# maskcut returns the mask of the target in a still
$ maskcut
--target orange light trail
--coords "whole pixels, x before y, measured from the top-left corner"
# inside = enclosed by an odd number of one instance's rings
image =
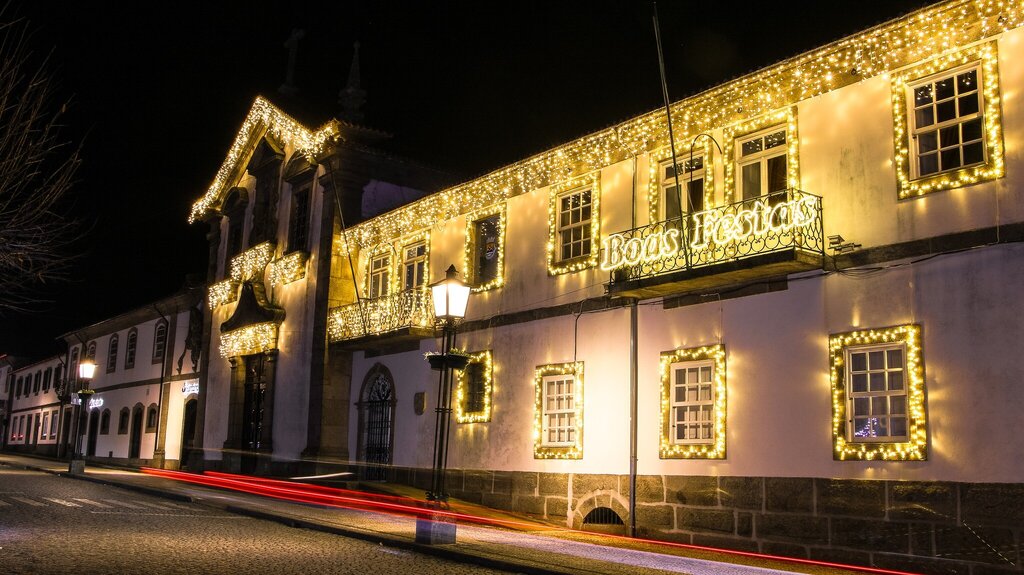
[[[200,474],[143,467],[140,472],[170,479],[303,503],[350,509],[381,512],[402,517],[414,516],[431,518],[444,517],[470,523],[535,531],[547,530],[596,536],[593,532],[563,528],[547,528],[538,524],[482,517],[432,508],[430,503],[406,497],[373,494],[365,492],[265,478],[211,471]],[[909,572],[805,559],[632,537],[602,534],[603,538],[632,543],[643,543],[655,546],[692,550],[787,563],[834,568],[881,575],[919,575]]]

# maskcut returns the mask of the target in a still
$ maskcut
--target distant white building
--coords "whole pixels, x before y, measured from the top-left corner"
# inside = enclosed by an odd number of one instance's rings
[[[1020,144],[1024,130],[1019,93],[1024,84],[1024,11],[1018,3],[951,0],[816,49],[671,105],[677,147],[673,157],[663,110],[635,118],[367,220],[343,227],[325,182],[345,172],[342,165],[309,164],[307,180],[295,169],[259,175],[270,149],[284,167],[327,156],[346,140],[335,124],[309,130],[259,99],[212,187],[193,207],[192,218],[213,222],[208,369],[199,394],[205,398],[204,466],[267,471],[325,467],[330,457],[349,462],[364,478],[424,485],[431,465],[437,375],[422,357],[437,346],[428,286],[453,263],[475,288],[457,343],[475,358],[460,377],[449,461],[452,495],[578,527],[613,524],[672,541],[923,571],[992,567],[1018,569],[1024,488],[1024,398],[1015,388],[1024,375],[1018,356],[1024,255],[1024,191]],[[281,199],[280,208],[261,208],[260,196]],[[278,215],[269,228],[260,223],[261,209]],[[317,242],[293,246],[296,229]],[[249,452],[267,464],[241,464]],[[234,460],[220,448],[243,450]]]
[[[69,351],[60,361],[68,366],[69,380],[63,405],[65,425],[62,437],[67,439],[66,448],[77,448],[86,458],[125,464],[177,468],[183,456],[187,458],[196,426],[201,337],[202,289],[191,288],[175,295],[64,335]],[[77,377],[79,364],[85,356],[97,364],[93,380],[84,382]],[[83,407],[76,392],[85,386],[95,392]],[[60,397],[47,397],[50,407],[56,410]],[[78,413],[82,419],[75,423]]]

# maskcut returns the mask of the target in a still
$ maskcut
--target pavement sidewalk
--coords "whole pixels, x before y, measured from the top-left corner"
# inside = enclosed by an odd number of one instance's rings
[[[337,534],[462,562],[518,573],[545,575],[551,574],[646,575],[670,573],[685,573],[693,575],[768,575],[774,573],[808,573],[814,575],[848,575],[856,572],[837,568],[662,545],[651,542],[612,537],[563,529],[490,510],[493,518],[513,518],[522,524],[513,529],[467,524],[458,524],[456,544],[426,545],[415,542],[416,519],[377,512],[297,503],[230,490],[207,487],[141,473],[137,470],[88,464],[83,475],[68,475],[68,462],[28,456],[0,453],[0,465],[25,468],[104,484],[170,499],[190,502],[287,525]],[[456,502],[452,507],[463,513],[487,516],[487,508]]]

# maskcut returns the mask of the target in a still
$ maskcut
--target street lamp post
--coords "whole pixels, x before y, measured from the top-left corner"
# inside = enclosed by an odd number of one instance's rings
[[[95,392],[88,388],[89,384],[95,373],[96,367],[96,363],[87,358],[79,364],[78,368],[79,390],[77,394],[80,400],[76,416],[76,423],[74,426],[76,435],[74,447],[69,465],[69,474],[79,474],[84,473],[84,459],[80,457],[81,437],[82,433],[81,426],[82,417],[88,401]]]
[[[440,353],[429,358],[432,368],[438,369],[439,373],[432,469],[430,489],[425,496],[438,509],[447,502],[449,496],[446,489],[446,477],[448,446],[452,408],[453,381],[454,371],[464,369],[468,359],[465,355],[454,353],[457,325],[465,316],[470,291],[470,287],[458,279],[456,268],[452,264],[446,271],[445,279],[431,285],[435,319],[442,331],[442,346]],[[432,544],[455,542],[455,524],[449,521],[442,521],[437,517],[417,521],[417,542]]]

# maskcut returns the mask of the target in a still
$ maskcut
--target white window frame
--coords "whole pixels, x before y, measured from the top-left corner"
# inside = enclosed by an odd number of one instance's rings
[[[584,186],[566,191],[557,195],[556,200],[556,244],[557,254],[555,261],[569,261],[589,257],[594,253],[594,238],[592,232],[592,220],[594,216],[594,188],[590,186]],[[578,209],[570,206],[568,210],[563,210],[562,206],[564,199],[580,196],[580,201]],[[580,239],[576,240],[572,239],[572,232],[577,229],[581,229]],[[580,253],[573,254],[572,244],[580,244]],[[564,257],[564,249],[567,244],[571,247],[568,257]],[[572,214],[578,210],[580,219],[574,223]],[[585,206],[582,200],[584,194],[589,194],[589,201]],[[567,212],[569,216],[569,222],[563,225],[563,216]],[[584,208],[589,208],[589,217],[583,218]],[[570,234],[568,243],[563,237],[566,233]],[[584,251],[583,247],[589,242],[589,248]]]
[[[542,411],[541,415],[542,427],[541,447],[575,447],[580,432],[579,423],[576,419],[577,410],[576,406],[579,383],[575,374],[571,373],[551,375],[542,377]],[[567,384],[572,390],[567,390],[563,387],[562,392],[558,393],[558,385],[561,381],[563,385]],[[557,433],[554,442],[549,438],[553,429]],[[563,440],[558,439],[558,431],[564,432]],[[553,394],[548,392],[551,385],[555,386]],[[552,417],[557,421],[556,425],[551,425]],[[560,398],[562,403],[557,403]]]
[[[846,347],[844,353],[846,389],[847,441],[854,443],[902,443],[910,440],[910,401],[908,389],[910,384],[907,372],[907,346],[905,342],[876,344]],[[855,408],[857,400],[866,400],[870,409],[867,419],[876,421],[880,415],[885,418],[889,435],[881,436],[858,436],[856,423],[859,418]],[[892,435],[892,397],[903,397],[903,414],[896,414],[904,419],[904,435]],[[900,351],[902,355],[902,365],[898,368],[889,368],[888,351]],[[870,353],[881,351],[885,362],[885,368],[874,368],[870,362]],[[866,369],[854,371],[853,354],[865,353]],[[902,380],[902,388],[898,390],[889,390],[890,374],[899,373]],[[866,391],[854,391],[855,385],[854,376],[863,373],[866,377]],[[872,390],[870,381],[873,374],[881,374],[883,378],[883,390]],[[875,408],[877,399],[884,399],[886,414],[875,414]]]
[[[40,439],[44,439],[44,440],[49,438],[48,432],[49,426],[49,412],[42,412],[42,419],[40,429]]]
[[[786,170],[786,184],[783,190],[775,190],[779,192],[788,189],[789,160],[788,155],[789,140],[791,136],[785,124],[776,124],[770,127],[737,139],[735,144],[736,170],[736,178],[739,200],[750,200],[768,195],[768,161],[781,156]],[[757,194],[748,194],[744,187],[743,167],[757,163],[760,167],[760,189]],[[784,136],[784,141],[771,147],[767,147],[767,141],[760,151],[745,155],[743,153],[743,144],[760,139],[764,139],[781,132]]]
[[[372,299],[389,295],[390,291],[390,281],[391,267],[390,254],[381,254],[370,258],[368,265],[368,297]]]
[[[910,155],[909,159],[911,180],[932,177],[966,168],[988,164],[988,146],[986,140],[984,86],[982,63],[977,61],[972,63],[935,74],[907,83],[906,87],[907,119],[910,137]],[[934,85],[946,79],[953,80],[954,92],[952,102],[955,107],[955,118],[941,122],[937,121],[937,107],[940,103],[935,101]],[[968,143],[980,142],[982,151],[981,161],[963,164],[963,125],[976,120],[980,123],[980,139]],[[973,113],[961,116],[959,110],[959,99],[971,92],[960,93],[956,77],[971,71],[976,72],[976,80],[973,93],[977,98],[978,109]],[[934,132],[937,136],[935,151],[938,170],[927,174],[921,174],[920,165],[920,137]],[[915,90],[927,85],[933,86],[932,102],[919,108],[931,107],[933,123],[924,127],[918,127],[917,110]],[[961,162],[958,166],[945,169],[941,168],[941,154],[943,149],[950,150],[959,149]],[[952,146],[941,147],[939,131],[959,126],[958,143]]]
[[[401,279],[404,292],[426,286],[427,264],[427,249],[425,241],[417,241],[403,247],[402,255],[403,259],[401,268],[402,272]],[[410,269],[412,272],[413,279],[411,283],[408,280]]]
[[[51,412],[50,435],[50,439],[57,439],[58,417],[58,410],[54,410]]]
[[[686,193],[679,197],[688,204],[680,210],[680,216],[687,214],[695,213],[705,210],[704,201],[706,193],[705,167],[704,162],[705,158],[702,154],[693,156],[692,163],[688,156],[686,159],[677,158],[676,165],[682,168],[683,173],[679,175],[679,184]],[[659,163],[659,172],[661,201],[660,205],[662,221],[666,221],[671,217],[668,211],[668,198],[675,195],[676,179],[674,175],[670,175],[673,163],[671,158]],[[690,189],[690,182],[702,181],[702,187],[700,197],[700,205],[695,209],[686,209],[691,207],[689,202],[691,198]],[[699,163],[700,168],[692,168]]]
[[[716,440],[716,399],[715,361],[712,359],[672,363],[671,368],[670,426],[671,443],[678,445],[713,445]],[[699,395],[699,388],[707,385],[711,395],[706,399],[698,398],[692,401],[685,399],[681,401],[677,400],[677,390],[681,385],[685,388],[696,386]],[[678,428],[680,424],[694,427],[706,425],[709,431],[709,436],[705,438],[688,438],[679,439],[678,434]],[[677,409],[682,408],[690,412],[691,408],[696,408],[696,413],[702,413],[707,406],[708,419],[704,419],[679,421]],[[683,370],[685,375],[695,370],[698,375],[698,381],[692,384],[687,381],[680,384],[677,378],[679,370]],[[708,368],[708,378],[706,382],[700,379],[702,368]]]

